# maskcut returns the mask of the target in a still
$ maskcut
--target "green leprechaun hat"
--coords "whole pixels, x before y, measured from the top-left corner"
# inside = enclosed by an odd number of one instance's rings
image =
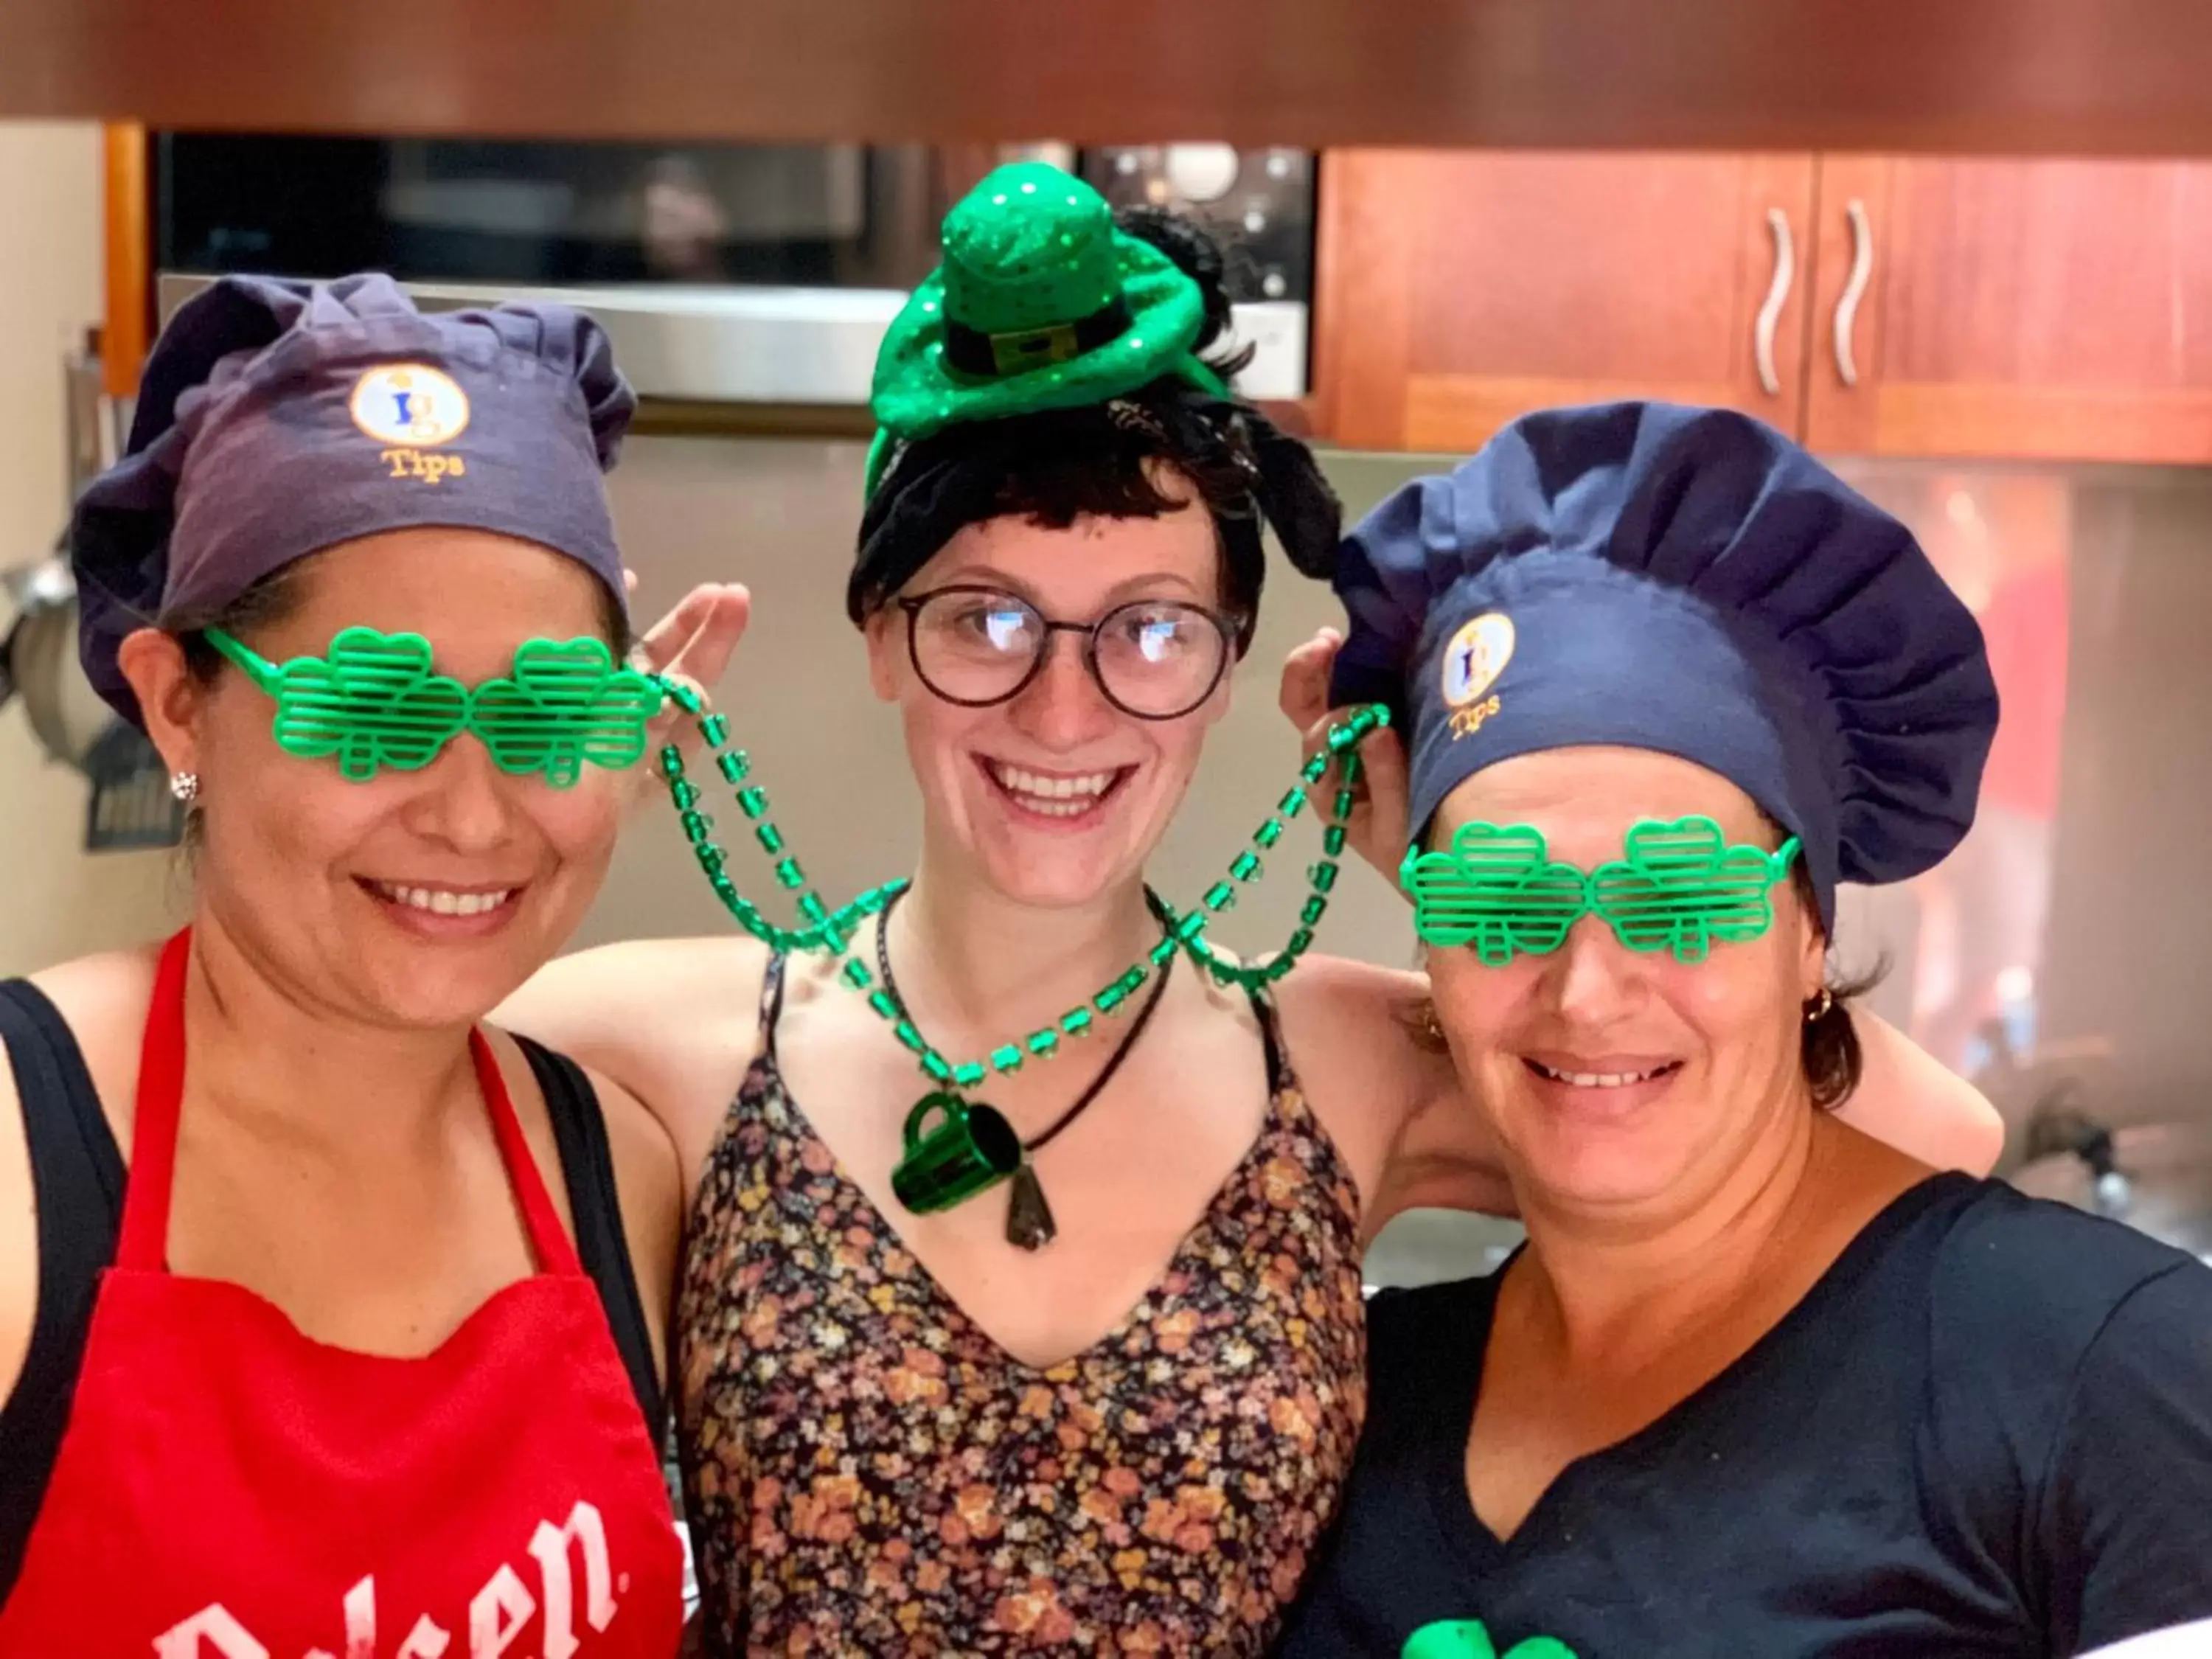
[[[1214,396],[1227,395],[1224,383],[1191,350],[1205,323],[1205,300],[1198,283],[1160,249],[1117,229],[1109,204],[1092,186],[1047,163],[1024,161],[994,171],[948,214],[942,229],[942,264],[913,292],[885,336],[878,356],[870,404],[878,428],[869,459],[866,489],[872,495],[894,449],[952,425],[1102,403],[1172,374]]]

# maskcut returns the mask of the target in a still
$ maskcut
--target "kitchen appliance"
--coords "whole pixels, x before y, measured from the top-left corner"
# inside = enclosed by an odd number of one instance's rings
[[[561,298],[598,316],[641,395],[677,404],[854,407],[866,404],[877,343],[907,291],[935,264],[939,221],[969,185],[1002,159],[1041,153],[1080,173],[1115,204],[1174,204],[1204,220],[1224,242],[1237,333],[1255,349],[1242,387],[1256,398],[1295,399],[1307,392],[1316,169],[1310,153],[1194,143],[1079,151],[1065,146],[674,144],[269,137],[165,131],[149,138],[149,209],[157,319],[222,272],[322,276],[377,268],[400,278],[425,306],[446,308],[514,297]]]
[[[40,560],[0,571],[0,707],[19,703],[35,739],[49,757],[83,775],[89,783],[83,843],[88,852],[175,846],[181,840],[184,812],[169,791],[167,769],[148,738],[112,713],[85,678],[77,655],[77,594],[64,546]],[[120,453],[130,417],[129,403],[107,397],[102,389],[100,339],[94,335],[64,365],[66,454],[70,498]]]
[[[181,838],[184,812],[169,791],[167,771],[152,744],[136,728],[117,718],[87,682],[77,660],[77,593],[64,556],[58,555],[43,563],[0,575],[0,590],[14,613],[0,635],[0,706],[19,702],[33,735],[48,757],[83,775],[89,783],[83,843],[88,853],[175,846]]]

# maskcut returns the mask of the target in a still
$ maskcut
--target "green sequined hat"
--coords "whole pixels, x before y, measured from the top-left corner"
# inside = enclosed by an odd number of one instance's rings
[[[1205,323],[1205,300],[1199,284],[1157,247],[1116,229],[1109,205],[1092,186],[1047,163],[1024,161],[995,170],[948,214],[942,229],[942,264],[913,292],[887,333],[878,356],[870,405],[879,427],[869,458],[866,490],[872,496],[896,447],[956,424],[1098,404],[1172,375],[1213,395],[1227,395],[1223,382],[1191,350]]]

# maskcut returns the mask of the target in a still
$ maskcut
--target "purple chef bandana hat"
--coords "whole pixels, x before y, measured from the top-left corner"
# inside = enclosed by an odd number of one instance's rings
[[[622,568],[602,483],[636,403],[597,323],[565,306],[512,303],[489,309],[424,315],[388,276],[368,274],[318,284],[228,276],[180,307],[149,355],[125,458],[89,485],[74,511],[70,544],[81,594],[80,653],[91,684],[128,720],[143,722],[116,660],[120,641],[158,617],[210,615],[283,566],[331,545],[393,528],[470,527],[534,541],[586,565],[627,609]]]

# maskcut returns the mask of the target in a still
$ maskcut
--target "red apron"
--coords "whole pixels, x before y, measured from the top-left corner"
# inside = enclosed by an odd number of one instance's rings
[[[103,1276],[68,1431],[15,1589],[0,1613],[0,1656],[20,1659],[672,1659],[680,1640],[682,1555],[656,1454],[597,1295],[553,1209],[487,1043],[471,1034],[476,1070],[541,1271],[491,1296],[431,1356],[416,1360],[364,1355],[309,1340],[270,1303],[239,1285],[169,1273],[166,1240],[185,1062],[184,1000],[188,934],[165,948],[148,1023],[118,1263]]]

